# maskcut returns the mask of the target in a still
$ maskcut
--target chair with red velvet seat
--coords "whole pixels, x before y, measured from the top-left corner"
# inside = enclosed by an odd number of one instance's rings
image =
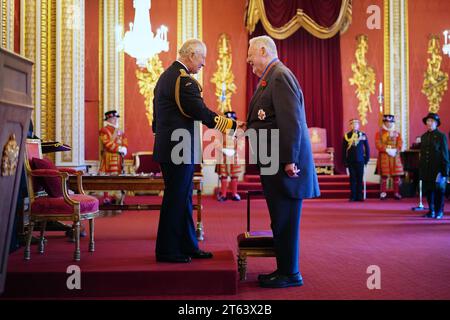
[[[311,144],[314,162],[317,174],[322,173],[332,175],[334,174],[334,147],[327,147],[327,136],[326,129],[316,127],[308,128]]]
[[[94,238],[94,219],[98,216],[99,210],[99,204],[98,199],[85,194],[82,185],[82,178],[83,172],[65,168],[58,168],[49,160],[42,157],[41,145],[39,139],[27,139],[26,148],[25,166],[27,175],[27,185],[30,197],[29,216],[29,223],[27,239],[24,255],[24,260],[31,260],[31,255],[30,248],[33,229],[36,222],[41,222],[41,230],[39,246],[39,253],[44,254],[44,235],[47,221],[72,221],[74,228],[75,242],[74,261],[80,261],[80,233],[81,221],[88,220],[90,229],[89,235],[90,239],[89,244],[89,252],[95,251]],[[68,195],[67,180],[70,175],[77,176],[77,187],[76,194]],[[42,193],[39,186],[42,186],[46,193]]]

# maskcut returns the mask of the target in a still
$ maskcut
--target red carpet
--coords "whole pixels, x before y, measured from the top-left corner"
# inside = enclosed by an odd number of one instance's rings
[[[229,201],[221,203],[206,197],[204,208],[205,241],[200,243],[201,248],[214,251],[217,258],[206,264],[202,261],[195,261],[190,265],[176,265],[160,266],[154,262],[153,254],[158,215],[157,211],[145,212],[128,212],[116,217],[97,219],[97,250],[92,256],[86,252],[87,240],[83,239],[81,270],[88,271],[86,278],[82,278],[82,288],[85,293],[76,293],[65,289],[66,267],[71,264],[71,244],[58,239],[49,239],[46,256],[32,255],[32,261],[27,263],[22,260],[22,249],[10,256],[7,289],[11,295],[23,297],[42,292],[42,296],[49,290],[57,290],[61,297],[93,296],[97,298],[146,299],[236,299],[240,300],[259,299],[293,300],[314,299],[450,299],[450,219],[447,215],[442,221],[421,218],[421,213],[410,211],[418,203],[413,200],[389,201],[369,200],[363,203],[350,203],[344,200],[314,200],[305,202],[301,223],[301,243],[300,266],[305,283],[302,287],[282,289],[264,289],[258,287],[256,278],[259,273],[272,272],[275,267],[274,258],[248,258],[248,280],[238,283],[237,294],[219,294],[212,282],[222,279],[220,290],[231,290],[236,283],[236,264],[232,262],[229,250],[236,254],[236,235],[245,230],[245,201],[237,202]],[[265,200],[255,200],[252,204],[252,230],[270,228]],[[381,290],[371,290],[367,289],[367,268],[372,265],[380,266],[381,273]],[[214,275],[213,268],[220,272],[232,272],[228,281]],[[192,292],[200,280],[202,290],[209,288],[216,292]],[[38,281],[41,273],[48,273],[45,287]],[[166,279],[180,281],[184,284],[174,287],[170,286]],[[161,270],[158,277],[148,278],[151,270]],[[154,287],[167,292],[156,294]],[[164,274],[163,269],[173,271],[170,275]],[[119,270],[128,272],[125,277]]]
[[[349,177],[345,175],[319,175],[318,177],[321,193],[321,199],[348,199],[350,196],[350,190]],[[238,192],[243,200],[246,198],[246,191],[251,190],[262,190],[262,188],[259,175],[247,174],[249,175],[244,175],[244,180],[238,184]],[[379,183],[368,182],[366,185],[367,194],[367,198],[379,198],[380,188]],[[216,188],[214,193],[217,194],[220,188]],[[231,192],[228,192],[228,197],[231,198]]]

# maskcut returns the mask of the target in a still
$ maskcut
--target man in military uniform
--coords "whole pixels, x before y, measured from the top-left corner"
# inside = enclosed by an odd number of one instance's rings
[[[376,134],[375,139],[376,147],[379,153],[378,156],[376,173],[381,176],[381,188],[380,199],[384,201],[387,197],[387,181],[389,177],[393,178],[394,195],[395,199],[399,200],[401,199],[400,190],[400,185],[401,177],[404,173],[403,166],[401,160],[400,154],[402,147],[402,140],[401,135],[395,128],[395,119],[394,115],[384,115],[382,128]]]
[[[363,184],[364,168],[367,164],[370,158],[370,150],[366,134],[359,130],[360,126],[360,121],[357,119],[353,119],[349,122],[352,130],[344,135],[343,144],[343,158],[345,167],[347,167],[349,171],[351,195],[349,201],[364,201],[363,196]]]
[[[423,118],[423,122],[427,127],[427,132],[421,136],[419,171],[420,178],[423,182],[424,194],[426,195],[429,208],[429,212],[423,217],[431,218],[442,219],[444,214],[445,191],[449,170],[449,157],[447,140],[445,134],[437,129],[441,123],[438,114],[434,113],[430,113]]]
[[[219,163],[216,169],[219,176],[220,182],[220,190],[217,196],[218,201],[222,202],[227,200],[228,178],[230,178],[231,199],[234,201],[240,201],[241,199],[237,191],[238,187],[238,177],[242,170],[242,165],[237,162],[239,162],[238,153],[238,141],[243,141],[240,139],[234,139],[231,142],[224,134],[223,139],[223,143],[218,149],[219,152],[223,153],[221,159],[223,159],[223,163]],[[233,111],[228,111],[224,113],[226,117],[237,121],[236,113]],[[225,149],[228,153],[224,152]]]
[[[189,74],[196,74],[204,66],[206,55],[206,45],[198,39],[192,39],[185,42],[179,50],[179,58],[160,76],[154,91],[154,118],[152,127],[155,137],[153,159],[160,163],[165,185],[164,195],[160,215],[156,245],[156,260],[164,262],[187,263],[193,258],[212,258],[212,253],[203,251],[199,249],[192,217],[192,199],[194,164],[194,121],[198,120],[210,128],[214,128],[222,132],[234,132],[237,127],[237,122],[217,114],[207,108],[201,96],[201,85]],[[181,143],[187,147],[182,150],[181,161],[172,157],[172,150]],[[189,137],[181,141],[173,141],[177,135],[187,131]],[[175,157],[180,154],[174,149]]]

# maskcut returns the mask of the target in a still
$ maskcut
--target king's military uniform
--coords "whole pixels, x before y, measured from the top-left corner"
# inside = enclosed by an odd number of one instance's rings
[[[219,115],[207,108],[201,96],[202,89],[199,83],[189,75],[186,67],[176,60],[159,78],[154,91],[154,117],[152,128],[155,135],[153,158],[160,164],[165,184],[165,188],[158,229],[156,245],[156,256],[159,261],[187,262],[184,257],[198,250],[198,244],[192,216],[192,188],[194,169],[194,121],[198,120],[208,127],[216,129],[223,133],[236,128],[236,122]],[[180,159],[172,159],[172,150],[180,143],[184,144],[184,148],[177,147],[174,153]],[[184,129],[184,133],[189,133],[189,139],[184,135],[180,138],[178,129]],[[183,159],[181,164],[177,161]]]
[[[361,131],[354,131],[352,130],[344,135],[343,144],[343,160],[344,164],[349,170],[351,195],[349,201],[363,201],[363,187],[364,167],[368,162],[370,158],[370,150],[366,134]]]

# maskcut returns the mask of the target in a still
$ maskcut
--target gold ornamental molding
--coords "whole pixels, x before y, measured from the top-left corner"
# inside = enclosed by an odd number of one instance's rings
[[[368,51],[368,37],[365,35],[360,35],[356,38],[358,43],[355,54],[356,62],[351,64],[351,68],[353,72],[353,77],[349,79],[350,85],[356,85],[355,93],[359,101],[358,108],[357,108],[362,125],[367,125],[367,111],[372,112],[370,100],[370,95],[375,93],[375,73],[373,68],[369,66],[366,59],[366,55]]]
[[[2,157],[1,172],[1,176],[11,176],[15,175],[17,168],[19,156],[19,151],[20,149],[17,143],[16,139],[15,134],[12,134],[3,149]]]
[[[0,45],[4,48],[14,52],[14,22],[15,4],[15,0],[1,0],[0,11],[0,20],[1,24],[0,31],[0,41],[1,39]]]
[[[177,53],[181,46],[184,42],[189,39],[194,38],[202,40],[202,0],[178,0],[177,11]],[[195,77],[202,86],[203,84],[203,73],[201,70]]]
[[[386,0],[384,3],[384,90],[384,114],[391,114],[395,116],[397,128],[401,132],[403,140],[403,148],[409,147],[409,48],[408,6],[408,0]]]
[[[160,59],[158,55],[154,55],[151,59],[148,60],[147,65],[145,69],[139,68],[136,71],[136,75],[138,82],[140,92],[145,98],[146,111],[146,115],[148,120],[149,126],[152,126],[153,116],[153,106],[154,90],[157,81],[164,70]]]
[[[100,0],[99,21],[100,30],[99,45],[100,64],[99,87],[101,98],[99,108],[99,130],[103,125],[104,113],[111,110],[116,110],[120,113],[119,123],[120,127],[124,128],[125,120],[124,97],[124,51],[117,51],[118,42],[117,31],[117,26],[121,26],[124,31],[124,0]]]
[[[55,130],[55,112],[56,80],[55,76],[56,64],[56,10],[57,0],[42,0],[38,1],[30,0],[20,0],[20,10],[21,14],[20,19],[21,26],[20,43],[20,50],[21,54],[34,61],[32,76],[32,94],[34,102],[33,120],[34,124],[35,134],[45,141],[54,141],[56,133]]]
[[[438,113],[440,108],[440,104],[445,93],[448,89],[449,74],[441,70],[442,57],[441,54],[441,47],[438,35],[431,35],[429,39],[427,53],[429,54],[427,69],[424,75],[424,79],[422,92],[427,98],[429,105],[429,112]]]
[[[347,29],[351,22],[352,16],[352,0],[342,0],[342,3],[338,18],[331,27],[323,27],[306,14],[302,9],[297,9],[296,15],[292,17],[290,21],[283,26],[278,28],[274,27],[269,21],[267,17],[264,4],[264,0],[249,0],[247,6],[246,21],[246,25],[249,35],[253,33],[258,22],[261,21],[262,24],[266,32],[273,38],[280,40],[286,39],[293,34],[299,29],[303,27],[311,34],[320,39],[326,39],[331,38],[339,32],[344,33]]]
[[[215,94],[217,98],[218,106],[218,110],[222,113],[232,111],[231,98],[232,94],[236,93],[236,86],[234,82],[234,75],[232,71],[232,54],[230,42],[230,38],[227,34],[223,33],[219,37],[217,48],[218,54],[217,65],[217,69],[212,78],[211,82],[215,84],[216,87]]]

